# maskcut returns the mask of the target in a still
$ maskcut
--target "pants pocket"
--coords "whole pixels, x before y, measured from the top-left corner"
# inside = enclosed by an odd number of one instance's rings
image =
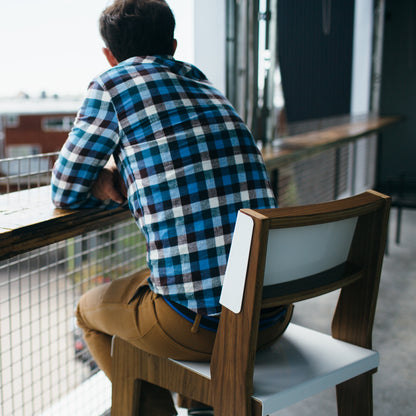
[[[181,360],[200,361],[209,361],[212,355],[206,353],[194,350],[192,348],[182,345],[168,335],[163,329],[157,321],[147,333],[140,337],[133,339],[128,339],[129,342],[141,349],[145,351],[158,356]]]
[[[102,302],[105,303],[113,303],[128,304],[135,296],[139,288],[147,286],[147,280],[146,280],[149,275],[149,271],[145,269],[125,278],[117,279],[107,284],[108,285],[107,289],[103,295]]]

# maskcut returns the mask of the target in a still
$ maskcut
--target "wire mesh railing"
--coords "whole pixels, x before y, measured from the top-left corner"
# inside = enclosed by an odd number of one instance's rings
[[[5,415],[40,415],[54,403],[66,396],[98,371],[87,350],[80,331],[73,316],[77,301],[82,294],[90,288],[108,281],[131,274],[145,265],[145,243],[134,222],[126,221],[17,256],[0,263],[0,395],[1,399],[0,414]],[[84,397],[78,397],[77,402],[69,405],[78,406],[83,402],[84,414],[90,416],[97,414],[97,409],[87,410],[92,397],[106,393],[98,391],[84,391]],[[71,414],[78,414],[72,408]]]
[[[0,159],[0,194],[8,193],[37,187],[49,184],[50,178],[50,173],[58,153],[47,153],[45,154],[41,154],[12,158]]]

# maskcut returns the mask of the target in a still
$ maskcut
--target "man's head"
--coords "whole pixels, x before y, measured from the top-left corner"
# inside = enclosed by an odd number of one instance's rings
[[[107,47],[117,62],[120,62],[134,56],[157,55],[173,55],[176,45],[174,38],[175,19],[171,10],[165,0],[115,0],[113,4],[105,9],[100,16],[100,33]],[[106,54],[108,60],[108,51]]]

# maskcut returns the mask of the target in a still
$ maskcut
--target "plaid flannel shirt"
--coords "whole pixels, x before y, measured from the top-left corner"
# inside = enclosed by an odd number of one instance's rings
[[[90,84],[87,95],[75,121],[75,125],[61,151],[52,176],[53,201],[58,207],[73,208],[115,205],[96,200],[91,194],[91,186],[112,153],[128,189],[128,205],[147,242],[147,261],[151,272],[149,283],[153,291],[196,312],[206,315],[220,312],[219,298],[237,212],[242,208],[271,208],[276,206],[262,158],[250,133],[229,102],[213,87],[196,67],[175,60],[168,56],[131,58],[108,70]]]

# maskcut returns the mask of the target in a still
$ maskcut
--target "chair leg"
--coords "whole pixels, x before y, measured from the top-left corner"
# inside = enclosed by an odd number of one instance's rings
[[[136,362],[133,357],[129,354],[131,350],[131,346],[120,339],[114,338],[112,348],[112,401],[111,416],[137,416],[139,413],[140,396],[142,388],[142,383],[138,378],[135,371],[131,371],[136,368]]]
[[[396,244],[398,244],[400,243],[401,225],[402,212],[402,208],[403,207],[399,206],[397,208],[397,215],[396,234]]]
[[[349,380],[341,384],[336,386],[337,396],[338,416],[373,416],[372,383],[372,373],[369,372]]]
[[[112,399],[111,416],[134,416],[139,415],[139,403],[141,387],[141,380],[135,380],[129,377],[125,377],[125,378],[118,380],[118,382],[112,384]]]

